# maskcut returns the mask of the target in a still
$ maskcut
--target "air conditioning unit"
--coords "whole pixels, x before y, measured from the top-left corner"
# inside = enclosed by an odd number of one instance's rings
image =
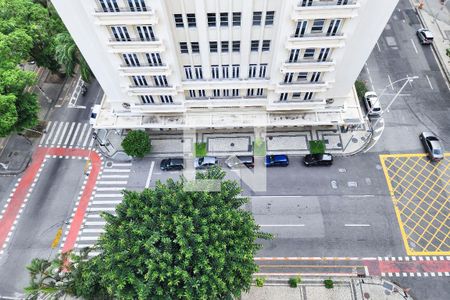
[[[132,106],[128,103],[124,102],[123,104],[122,102],[122,107],[125,109],[129,110],[131,107]]]
[[[329,98],[327,99],[326,100],[326,104],[330,104],[334,103],[334,99],[333,98]]]

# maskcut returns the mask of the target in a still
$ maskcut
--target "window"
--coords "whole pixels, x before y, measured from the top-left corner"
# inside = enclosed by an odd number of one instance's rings
[[[147,60],[150,66],[162,66],[162,61],[159,53],[146,53]]]
[[[117,0],[99,0],[101,6],[104,12],[119,12],[120,10],[117,3]]]
[[[232,96],[235,97],[239,97],[239,89],[232,89]]]
[[[218,89],[214,89],[213,92],[213,97],[220,97],[220,90]]]
[[[137,54],[133,53],[131,54],[123,54],[123,59],[126,65],[129,66],[140,66],[140,63],[138,59]]]
[[[192,72],[192,68],[189,66],[184,66],[185,75],[187,80],[191,80],[193,79]]]
[[[226,26],[224,27],[228,26],[228,13],[226,12],[222,13],[220,13],[220,26]]]
[[[201,67],[201,65],[198,65],[194,66],[194,67],[196,79],[203,79],[202,65]]]
[[[260,88],[256,89],[256,95],[259,96],[263,96],[264,92],[264,89],[263,88]]]
[[[174,18],[176,27],[184,27],[183,19],[181,14],[174,14]]]
[[[129,4],[130,11],[147,11],[146,5],[144,0],[128,0],[128,4]]]
[[[222,41],[221,44],[221,52],[229,52],[229,41]]]
[[[155,103],[154,102],[154,100],[153,96],[149,95],[141,95],[140,98],[142,102],[142,103],[147,104]]]
[[[300,72],[297,77],[297,81],[306,81],[308,76],[308,73],[306,72]]]
[[[211,66],[211,70],[212,78],[214,79],[218,79],[219,77],[219,66],[217,65],[213,65]]]
[[[189,90],[189,94],[190,98],[196,98],[196,91],[194,90]]]
[[[251,97],[254,96],[254,91],[255,93],[254,89],[247,89],[247,97]]]
[[[274,23],[274,16],[275,12],[273,11],[267,11],[266,14],[265,24],[266,26],[269,25],[273,25]]]
[[[232,65],[232,78],[239,78],[240,70],[240,66],[238,65]]]
[[[312,33],[316,33],[321,32],[323,31],[324,21],[326,20],[322,19],[315,19],[312,26],[311,31]]]
[[[253,24],[254,26],[258,26],[261,25],[262,13],[261,11],[255,11],[257,12],[253,12]]]
[[[160,101],[163,103],[173,103],[173,97],[169,95],[163,95],[161,96],[160,97]]]
[[[257,52],[258,50],[259,52],[259,40],[252,40],[251,43],[251,51]]]
[[[321,73],[319,72],[313,72],[311,78],[310,82],[311,81],[312,82],[318,82],[320,78]]]
[[[263,40],[262,45],[262,50],[263,52],[268,51],[270,51],[270,45],[271,41],[269,40]]]
[[[214,13],[208,13],[207,16],[208,26],[211,27],[216,27],[217,25],[216,18],[216,14]]]
[[[213,53],[219,52],[218,51],[217,46],[217,42],[215,41],[210,41],[209,44],[210,48],[210,52]]]
[[[187,19],[188,27],[196,27],[196,19],[195,14],[187,14]]]
[[[132,76],[132,79],[135,86],[148,86],[148,83],[145,77],[146,76],[142,76],[136,75],[138,76]]]
[[[223,91],[222,89],[223,97],[229,97],[229,92],[231,91],[227,89],[224,89]]]
[[[241,26],[241,12],[233,12],[233,26]]]
[[[311,92],[306,92],[304,98],[304,100],[311,100],[313,96],[313,93]]]
[[[193,54],[194,53],[198,53],[200,52],[199,47],[199,43],[197,42],[191,42],[191,46]]]
[[[138,32],[139,37],[141,41],[155,41],[155,36],[152,27],[153,26],[138,26],[136,27]]]
[[[268,64],[261,64],[260,67],[259,77],[261,78],[265,78],[266,77],[267,65]]]
[[[279,100],[282,101],[286,101],[287,99],[288,94],[286,93],[281,93],[280,96]]]
[[[161,75],[159,76],[153,76],[153,78],[155,86],[160,87],[167,87],[168,85],[167,77],[165,75]]]
[[[180,52],[183,53],[188,53],[188,47],[186,42],[180,42]]]
[[[295,92],[292,94],[292,98],[295,99],[300,99],[301,95],[301,93],[299,92]]]
[[[199,93],[199,97],[202,98],[206,98],[206,95],[205,90],[200,90],[198,91]]]
[[[250,64],[249,67],[249,78],[254,78],[256,77],[256,73],[257,65],[255,64]]]
[[[291,83],[293,78],[293,73],[287,73],[285,74],[284,83]]]
[[[131,41],[131,39],[130,37],[126,26],[112,26],[111,29],[112,32],[116,41]]]
[[[224,65],[223,64],[222,69],[223,78],[229,78],[229,65]]]
[[[308,48],[306,49],[305,49],[303,57],[306,58],[314,58],[315,50],[314,48]]]
[[[231,50],[234,52],[240,52],[240,41],[233,41],[232,44],[233,49]]]
[[[290,53],[289,59],[289,63],[293,63],[297,62],[299,57],[300,49],[292,49]]]

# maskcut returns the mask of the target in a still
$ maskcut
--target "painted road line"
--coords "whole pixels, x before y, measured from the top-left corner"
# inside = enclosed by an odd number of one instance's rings
[[[58,121],[56,121],[51,125],[53,125],[48,133],[47,139],[44,144],[49,144],[49,142],[51,138],[56,127],[57,127]]]
[[[131,171],[130,169],[104,169],[103,172],[106,173],[127,173]]]
[[[85,139],[82,145],[83,148],[86,147],[87,144],[90,137],[91,137],[91,133],[92,129],[90,126],[91,125],[87,125],[89,126],[87,131],[86,134]]]
[[[305,261],[309,261],[311,260],[316,261],[320,260],[321,261],[349,261],[362,260],[375,261],[378,259],[375,257],[367,257],[363,258],[357,257],[255,257],[254,260],[257,261],[263,261],[267,260],[274,261]]]
[[[87,233],[101,233],[105,232],[104,228],[86,228],[82,230],[84,231],[82,232]]]
[[[79,239],[81,241],[94,241],[98,240],[99,237],[97,236],[80,236]]]
[[[152,161],[151,164],[148,176],[146,182],[145,186],[147,189],[150,185],[152,175],[155,163],[156,162]]]
[[[65,122],[63,130],[61,133],[61,135],[57,143],[58,146],[60,146],[62,142],[64,137],[69,124],[69,122]]]
[[[93,136],[91,134],[91,139],[89,144],[88,147],[90,150],[92,148],[95,140]]]
[[[115,211],[115,207],[92,207],[91,206],[90,211]]]
[[[90,213],[85,217],[90,218],[98,218],[102,219],[102,216],[99,214],[90,214]]]
[[[94,205],[98,205],[115,204],[119,204],[123,201],[121,200],[110,200],[100,201],[96,200],[98,201],[93,201],[92,204]]]
[[[42,145],[44,142],[47,136],[47,131],[48,133],[50,126],[51,128],[52,121],[49,121],[46,127],[45,132],[42,136],[40,141],[39,144],[40,145]]]
[[[85,131],[88,125],[87,123],[84,123],[83,127],[78,140],[76,144],[76,145],[81,147],[84,134]]]
[[[413,46],[414,50],[416,53],[417,55],[418,53],[418,51],[416,46],[413,40],[414,39],[410,39],[411,42]]]
[[[426,76],[427,80],[431,89],[434,90],[433,86],[432,85],[429,77],[428,76],[427,74]]]
[[[63,145],[68,145],[69,140],[73,131],[74,127],[76,123],[72,122],[71,127],[70,126],[69,131]]]
[[[132,163],[113,163],[113,167],[131,167],[132,165]]]
[[[102,175],[102,179],[109,178],[129,178],[130,175],[128,174],[126,175]]]
[[[259,224],[260,227],[303,227],[306,225],[304,224]]]
[[[372,225],[368,224],[346,224],[343,226],[348,227],[369,227]]]
[[[387,74],[390,85],[391,89],[394,90],[392,81],[390,76],[388,73],[388,76]]]
[[[85,224],[87,226],[102,226],[106,224],[106,221],[86,221]]]
[[[97,184],[110,185],[126,185],[127,183],[127,181],[98,181]]]
[[[77,125],[75,129],[75,131],[72,137],[70,142],[70,146],[73,146],[75,142],[78,132],[81,126],[81,123],[77,123]]]
[[[125,188],[119,187],[97,187],[97,192],[104,191],[121,191]]]
[[[354,273],[332,273],[324,272],[322,273],[255,273],[252,275],[259,276],[298,276],[305,277],[309,276],[314,277],[325,277],[323,276],[330,277],[354,277],[358,275]]]
[[[95,196],[95,198],[113,198],[122,197],[122,194],[118,193],[120,194],[101,194],[97,193]]]
[[[64,123],[65,122],[60,122],[58,126],[58,128],[51,143],[51,145],[55,145],[60,132],[63,127]]]

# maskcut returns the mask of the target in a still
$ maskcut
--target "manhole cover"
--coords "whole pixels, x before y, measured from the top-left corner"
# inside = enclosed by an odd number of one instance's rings
[[[269,136],[268,139],[271,140],[274,138],[271,136]]]
[[[337,147],[342,148],[342,144],[339,142],[335,145],[337,145]]]
[[[348,182],[348,187],[353,188],[357,187],[357,182],[351,181]]]
[[[356,138],[352,138],[352,142],[354,143],[357,143],[358,141],[358,139]]]
[[[370,294],[366,292],[364,294],[364,299],[370,299]]]
[[[233,147],[236,145],[233,143],[231,143],[230,146]]]
[[[339,171],[341,173],[346,173],[346,169],[344,168],[340,168]]]
[[[107,163],[106,161],[106,166],[107,168],[111,168],[113,166],[113,162],[109,161]]]
[[[337,189],[338,187],[337,183],[334,179],[332,182],[331,180],[331,186],[333,189]]]
[[[362,136],[364,137],[361,137],[361,140],[364,141],[366,140],[366,137]]]

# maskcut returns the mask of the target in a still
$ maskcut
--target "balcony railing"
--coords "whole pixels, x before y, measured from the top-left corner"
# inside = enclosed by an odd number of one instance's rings
[[[318,38],[322,38],[343,37],[344,35],[343,33],[329,34],[328,34],[325,32],[322,32],[318,33],[306,33],[302,35],[296,35],[294,34],[289,37],[292,39],[299,39],[306,38],[304,39]]]
[[[142,68],[146,67],[157,68],[164,68],[168,66],[166,64],[162,64],[158,65],[146,63],[141,63],[138,65],[133,65],[121,64],[120,67],[123,68]]]
[[[129,42],[157,42],[160,40],[156,39],[151,39],[133,38],[124,38],[118,39],[114,38],[110,38],[109,41],[110,42],[126,43]]]
[[[119,7],[118,9],[114,10],[105,10],[101,8],[99,9],[95,9],[95,12],[98,13],[110,14],[121,13],[127,13],[131,12],[136,13],[152,13],[152,10],[147,8],[146,8],[142,10],[138,10],[134,8],[126,7]]]
[[[298,4],[298,6],[302,7],[321,6],[343,6],[356,4],[357,0],[347,0],[349,1],[341,0],[328,1],[312,0],[313,1],[307,0],[300,0]]]

